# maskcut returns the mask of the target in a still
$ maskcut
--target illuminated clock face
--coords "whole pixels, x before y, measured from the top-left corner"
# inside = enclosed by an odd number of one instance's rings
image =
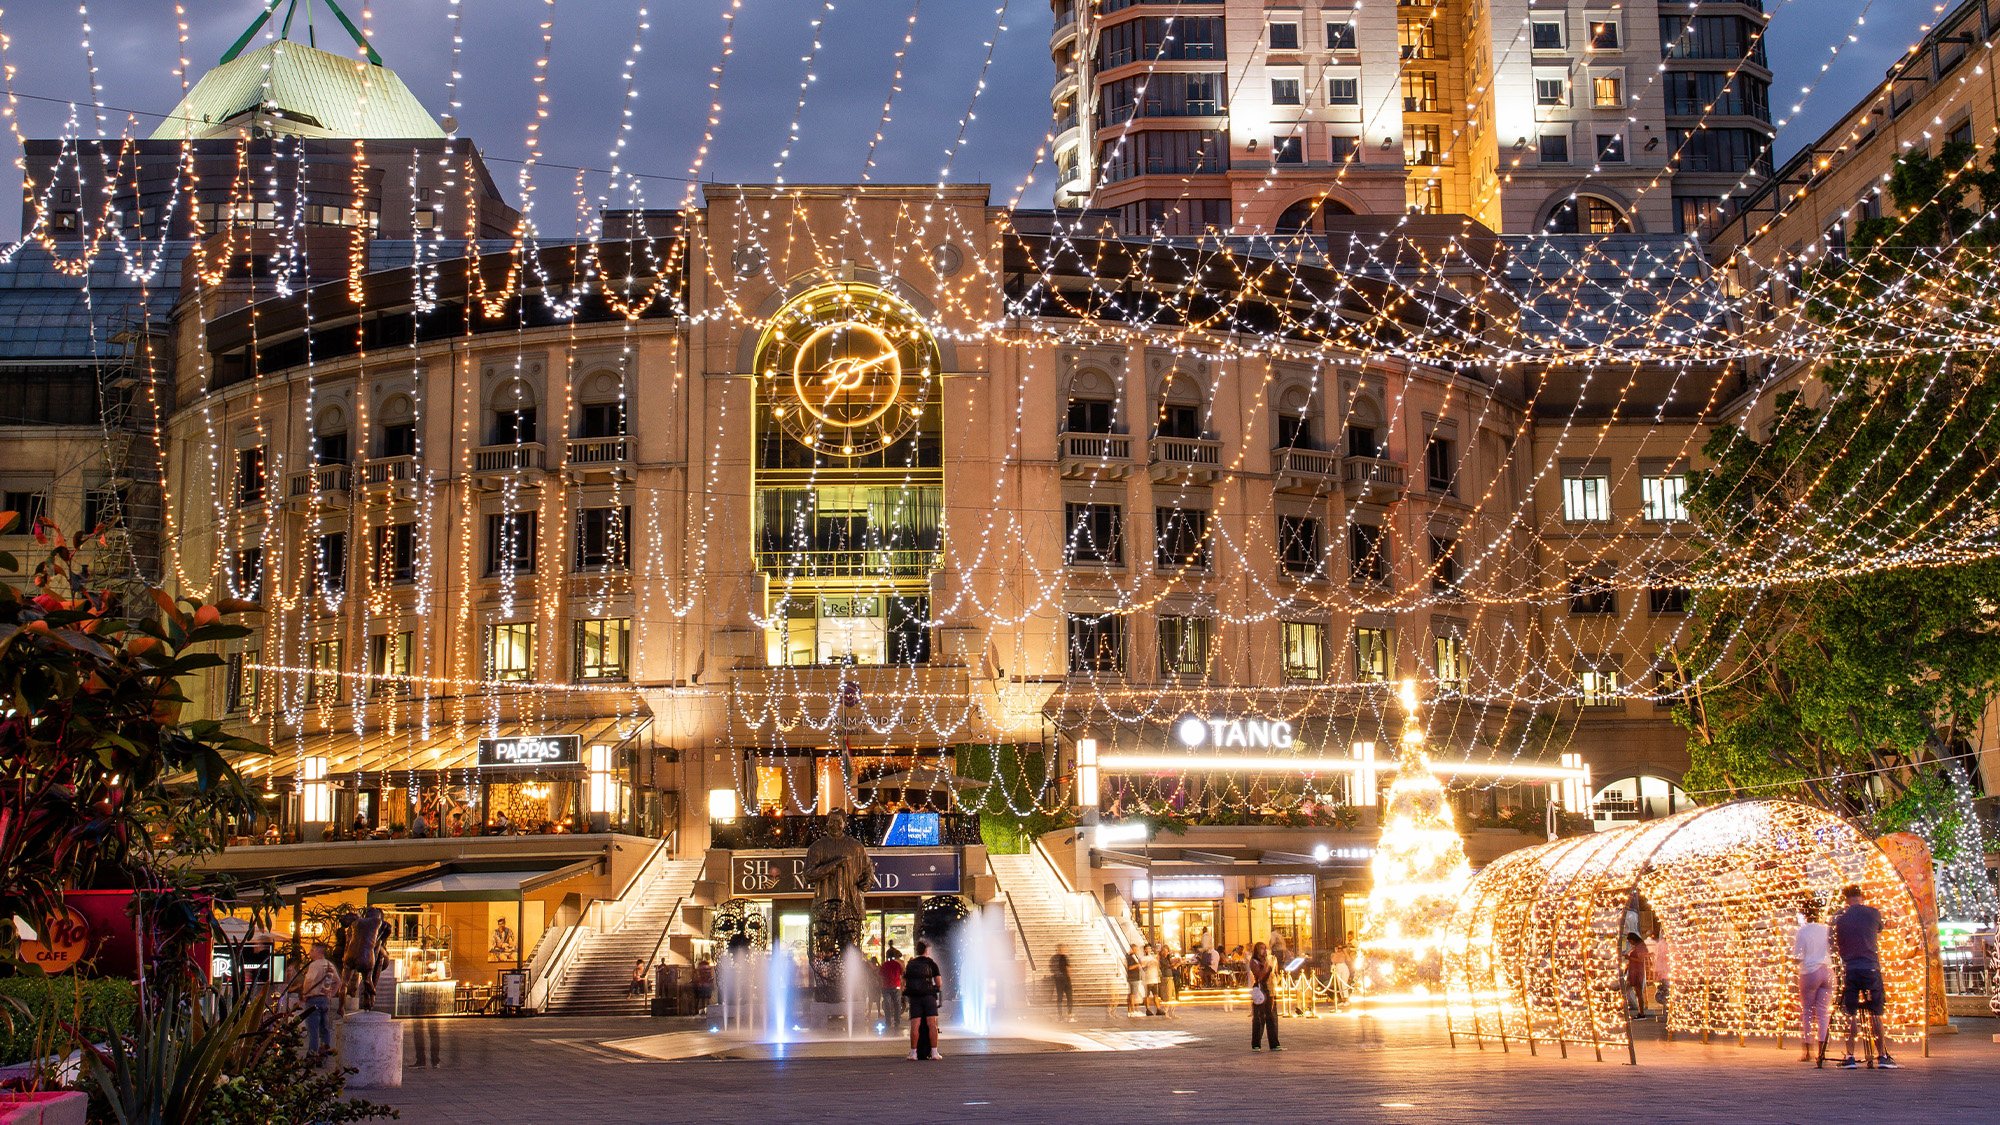
[[[936,345],[907,304],[874,287],[839,283],[812,290],[789,302],[770,322],[758,347],[757,371],[761,390],[775,420],[792,439],[830,456],[857,456],[876,452],[907,435],[921,420],[922,412],[935,393],[938,366]]]

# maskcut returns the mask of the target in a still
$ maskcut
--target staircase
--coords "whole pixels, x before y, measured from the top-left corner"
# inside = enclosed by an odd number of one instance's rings
[[[987,859],[1003,897],[1011,900],[1012,908],[1005,914],[1008,928],[1031,954],[1034,964],[1030,992],[1032,1004],[1048,1004],[1048,962],[1059,944],[1067,946],[1075,1003],[1079,1006],[1123,1004],[1127,994],[1121,950],[1114,946],[1095,901],[1069,891],[1041,857],[1032,852],[1021,855],[989,855]]]
[[[620,924],[607,932],[578,938],[581,944],[553,989],[545,1013],[561,1015],[642,1015],[648,1012],[649,999],[629,995],[634,961],[645,959],[651,968],[658,950],[664,956],[666,946],[661,940],[678,906],[690,895],[703,867],[703,859],[661,860],[651,881],[628,891],[628,905]]]

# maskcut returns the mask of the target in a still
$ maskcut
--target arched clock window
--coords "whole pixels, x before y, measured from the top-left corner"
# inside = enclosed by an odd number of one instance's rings
[[[868,285],[836,284],[815,288],[789,302],[770,320],[758,345],[756,368],[759,393],[760,465],[765,468],[912,468],[938,465],[940,358],[934,339],[913,309],[893,295]]]

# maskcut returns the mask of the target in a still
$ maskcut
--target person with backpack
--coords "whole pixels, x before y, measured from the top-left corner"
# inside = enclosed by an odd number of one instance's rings
[[[908,1003],[911,1043],[910,1060],[943,1059],[942,1053],[935,1048],[938,1042],[938,1016],[942,990],[941,970],[935,960],[928,956],[928,942],[919,938],[915,944],[916,955],[908,961],[903,970],[903,991]]]
[[[304,1019],[308,1051],[315,1054],[333,1047],[331,1018],[334,1004],[342,991],[341,974],[329,958],[327,946],[322,942],[313,942],[310,948],[310,959],[295,987],[304,1004]]]
[[[1261,1050],[1263,1040],[1268,1032],[1270,1051],[1275,1052],[1283,1050],[1279,1043],[1275,998],[1276,973],[1266,942],[1256,942],[1253,947],[1247,965],[1251,984],[1250,989],[1252,1039],[1251,1050]]]

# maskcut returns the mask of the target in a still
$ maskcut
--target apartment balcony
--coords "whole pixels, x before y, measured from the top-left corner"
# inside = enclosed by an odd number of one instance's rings
[[[498,489],[510,481],[529,486],[538,486],[546,470],[546,449],[540,442],[479,447],[473,451],[472,477],[477,488]]]
[[[1078,22],[1074,8],[1065,13],[1056,13],[1056,22],[1051,34],[1049,48],[1052,56],[1078,35]]]
[[[908,549],[866,548],[853,550],[781,549],[755,551],[756,565],[762,573],[797,579],[812,578],[925,577],[941,565],[943,553],[938,547]]]
[[[1277,491],[1318,496],[1328,495],[1341,487],[1341,457],[1331,452],[1293,447],[1282,447],[1271,450]]]
[[[1405,490],[1405,469],[1401,464],[1378,458],[1348,457],[1342,459],[1342,477],[1344,494],[1350,500],[1374,503],[1390,503],[1400,498]]]
[[[619,436],[572,439],[567,442],[566,475],[572,482],[581,483],[589,481],[628,481],[632,479],[634,466],[631,457],[631,438],[625,434]]]
[[[1199,438],[1155,437],[1149,441],[1149,475],[1155,482],[1170,483],[1207,484],[1223,475],[1220,465],[1221,441]]]
[[[417,493],[420,467],[414,455],[403,455],[365,460],[358,465],[361,487],[365,495],[393,500],[400,499],[414,499]]]
[[[1058,461],[1061,475],[1066,478],[1124,480],[1137,468],[1132,455],[1133,439],[1128,435],[1116,434],[1063,432],[1059,437]]]
[[[288,474],[287,501],[290,507],[301,509],[347,507],[350,501],[351,468],[344,464],[330,464],[317,466]]]

